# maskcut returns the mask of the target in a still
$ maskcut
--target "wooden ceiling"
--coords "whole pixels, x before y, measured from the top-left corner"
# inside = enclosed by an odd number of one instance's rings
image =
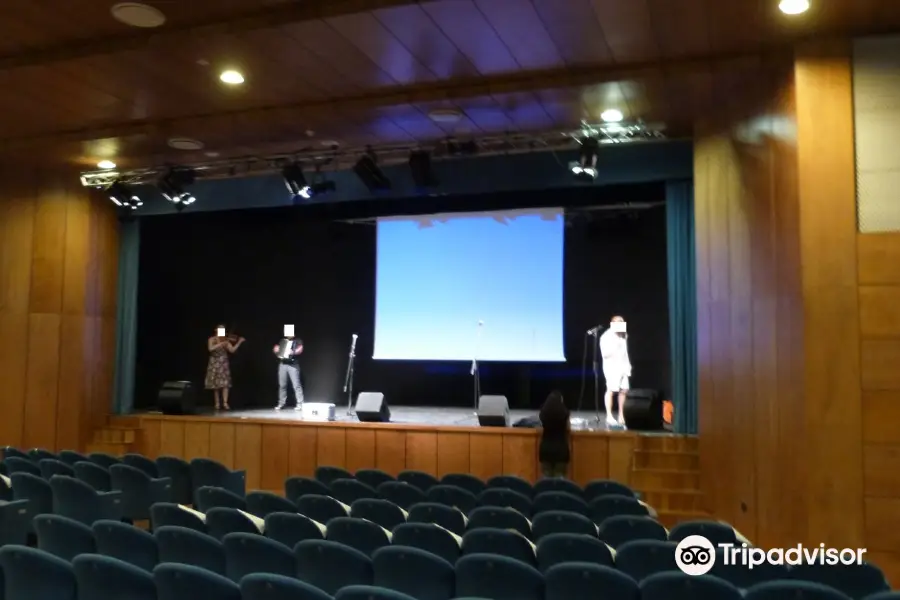
[[[345,145],[424,142],[452,135],[459,137],[571,128],[584,119],[597,123],[601,111],[617,107],[629,117],[665,123],[673,135],[689,134],[692,122],[728,94],[743,94],[754,79],[763,53],[787,49],[792,41],[804,37],[888,32],[900,28],[900,3],[896,0],[814,0],[811,12],[792,18],[779,13],[775,0],[147,0],[166,15],[166,24],[156,30],[127,27],[110,16],[111,0],[24,0],[0,4],[0,147],[7,160],[25,157],[73,163],[88,169],[106,157],[125,167],[207,159],[206,152],[230,157],[296,150],[333,140]],[[170,137],[194,138],[205,144],[202,152],[179,152],[166,146]],[[463,116],[457,123],[435,123],[428,114],[439,108],[459,109]],[[217,80],[220,71],[236,68],[246,77],[245,85],[229,87]]]

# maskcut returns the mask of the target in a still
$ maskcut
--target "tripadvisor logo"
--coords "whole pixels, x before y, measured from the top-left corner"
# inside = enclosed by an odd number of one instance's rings
[[[862,564],[866,549],[845,548],[841,549],[827,547],[823,544],[813,547],[796,546],[788,548],[774,548],[767,551],[746,545],[720,544],[714,546],[711,541],[702,536],[694,535],[684,538],[677,546],[675,552],[675,563],[681,571],[692,576],[704,575],[714,568],[717,561],[726,566],[739,566],[751,569],[765,564],[794,566],[808,564],[831,565],[829,566]]]

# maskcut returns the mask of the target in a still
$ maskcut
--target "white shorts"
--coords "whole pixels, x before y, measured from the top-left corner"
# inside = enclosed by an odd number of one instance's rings
[[[629,390],[629,376],[622,372],[608,372],[604,374],[606,381],[606,385],[607,391],[615,393]]]

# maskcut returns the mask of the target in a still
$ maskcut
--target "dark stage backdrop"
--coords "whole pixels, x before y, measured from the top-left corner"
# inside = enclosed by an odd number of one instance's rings
[[[339,221],[366,211],[383,215],[482,210],[545,205],[569,207],[565,246],[564,321],[566,364],[481,364],[482,393],[507,395],[513,408],[537,408],[550,391],[560,388],[572,409],[579,403],[585,330],[620,313],[629,321],[631,359],[635,370],[631,386],[656,388],[668,393],[670,376],[665,219],[664,206],[632,211],[585,210],[604,203],[662,201],[663,186],[651,185],[458,199],[426,198],[380,206],[376,201],[341,207],[327,206],[203,213],[144,218],[141,233],[136,409],[153,407],[160,384],[168,380],[190,380],[202,391],[207,358],[206,340],[219,322],[248,340],[232,358],[232,407],[272,407],[277,397],[276,364],[270,348],[280,339],[283,323],[294,323],[306,347],[301,363],[307,401],[347,402],[341,393],[351,334],[359,333],[355,391],[382,391],[391,405],[473,406],[473,390],[468,364],[372,360],[374,322],[376,229],[374,224]],[[592,379],[588,372],[583,408],[593,408]],[[204,404],[211,405],[211,395],[201,391]]]

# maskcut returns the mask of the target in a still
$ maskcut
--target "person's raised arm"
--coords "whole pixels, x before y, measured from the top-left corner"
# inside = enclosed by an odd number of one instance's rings
[[[296,347],[293,351],[293,355],[298,355],[302,353],[304,348],[302,341],[298,343]]]
[[[227,348],[228,352],[233,353],[238,349],[245,340],[245,339],[241,337],[237,340],[236,344],[229,341],[227,343]]]
[[[228,343],[219,341],[217,337],[209,337],[208,340],[208,351],[212,352],[213,351],[224,346]]]
[[[280,344],[275,344],[273,347],[273,353],[278,354],[280,346]]]

